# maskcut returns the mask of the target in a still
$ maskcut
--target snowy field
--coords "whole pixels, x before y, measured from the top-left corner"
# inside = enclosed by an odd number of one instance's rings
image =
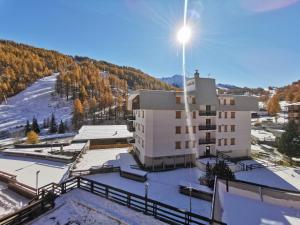
[[[251,136],[255,138],[260,141],[275,141],[275,137],[276,138],[271,132],[268,132],[264,130],[257,130],[251,129]]]
[[[28,201],[29,200],[13,192],[8,189],[6,184],[2,182],[0,182],[0,218],[5,215],[13,212],[19,209],[23,206],[27,204]]]
[[[76,170],[87,170],[91,168],[92,167],[100,167],[104,165],[110,165],[119,166],[120,163],[118,163],[119,155],[128,152],[128,148],[115,148],[113,149],[104,149],[90,150],[85,153],[79,163],[76,164]],[[137,163],[132,159],[132,165],[134,165]]]
[[[299,208],[292,207],[296,204],[291,201],[282,200],[279,203],[277,198],[277,204],[272,203],[270,198],[262,202],[258,194],[253,195],[253,193],[247,195],[245,191],[232,187],[229,188],[230,192],[226,192],[226,186],[219,183],[219,187],[218,194],[220,198],[221,205],[222,211],[222,221],[227,223],[229,225],[296,225],[300,225],[300,213]],[[283,204],[282,201],[286,201]]]
[[[189,210],[189,197],[179,193],[178,186],[183,183],[190,183],[193,185],[199,185],[199,178],[205,174],[196,167],[193,168],[188,168],[172,170],[172,171],[148,173],[147,177],[148,177],[147,183],[149,184],[148,189],[148,196],[152,199],[168,204],[181,209]],[[87,178],[125,190],[131,192],[135,193],[139,195],[144,196],[145,192],[145,184],[121,177],[120,177],[119,173],[109,173],[105,174],[99,174],[87,176]],[[211,206],[210,202],[194,198],[192,198],[192,212],[208,217],[210,216]]]
[[[137,212],[126,207],[92,194],[88,192],[76,189],[62,196],[56,200],[56,204],[55,208],[44,215],[28,224],[29,225],[57,225],[61,224],[70,225],[119,225],[128,225],[126,224],[135,225],[159,225],[166,224],[150,216],[147,216],[140,212]]]
[[[34,115],[42,124],[44,118],[51,116],[51,113],[54,113],[58,121],[61,119],[66,120],[71,118],[72,102],[67,102],[62,99],[54,94],[55,90],[55,83],[57,74],[56,74],[38,80],[29,87],[15,96],[8,98],[7,103],[3,102],[0,106],[0,132],[3,131],[15,128],[16,126],[25,125],[26,121],[27,120],[31,121]]]
[[[264,185],[280,188],[290,190],[300,190],[300,173],[300,169],[289,167],[278,166],[274,167],[271,167],[254,169],[250,171],[245,171],[237,172],[235,173],[236,179],[247,181]],[[253,163],[257,163],[257,162],[253,160],[252,159]],[[246,163],[248,162],[244,161],[242,162]]]
[[[69,166],[63,163],[45,160],[26,158],[25,157],[7,156],[0,154],[0,170],[17,176],[17,181],[21,182],[34,188],[36,184],[36,172],[40,170],[39,177],[39,187],[43,186],[52,182],[58,183],[66,176],[69,169]]]

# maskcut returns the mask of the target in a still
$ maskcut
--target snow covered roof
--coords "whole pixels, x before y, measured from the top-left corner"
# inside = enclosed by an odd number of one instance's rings
[[[82,126],[78,134],[74,137],[73,141],[83,140],[104,139],[124,139],[131,138],[133,137],[133,133],[128,131],[127,126],[125,125],[89,125],[85,126]]]

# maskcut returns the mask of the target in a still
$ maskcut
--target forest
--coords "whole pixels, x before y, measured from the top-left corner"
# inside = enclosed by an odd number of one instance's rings
[[[137,69],[130,67],[117,65],[103,61],[94,60],[87,57],[73,56],[62,54],[58,52],[5,40],[0,40],[0,103],[4,101],[9,97],[15,95],[20,92],[40,78],[50,75],[54,73],[59,73],[56,84],[56,92],[61,97],[74,102],[73,124],[77,129],[82,123],[95,124],[100,123],[107,119],[114,120],[124,118],[126,113],[126,106],[128,90],[145,89],[159,89],[170,90],[175,88]]]

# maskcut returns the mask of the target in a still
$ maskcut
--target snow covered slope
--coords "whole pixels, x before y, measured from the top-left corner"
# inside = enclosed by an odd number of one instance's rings
[[[16,95],[8,99],[7,103],[3,102],[0,106],[0,132],[7,131],[15,128],[21,125],[25,125],[27,118],[30,122],[34,116],[42,123],[44,118],[51,116],[52,111],[55,115],[57,121],[62,120],[70,119],[71,115],[72,107],[72,102],[70,101],[68,102],[61,98],[55,94],[55,84],[56,78],[58,74],[53,74],[53,75],[43,78],[39,80],[34,83],[29,87],[23,91]]]

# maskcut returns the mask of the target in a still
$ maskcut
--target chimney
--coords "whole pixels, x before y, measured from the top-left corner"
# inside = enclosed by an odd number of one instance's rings
[[[195,78],[199,78],[200,75],[197,69],[196,68],[194,75]]]

